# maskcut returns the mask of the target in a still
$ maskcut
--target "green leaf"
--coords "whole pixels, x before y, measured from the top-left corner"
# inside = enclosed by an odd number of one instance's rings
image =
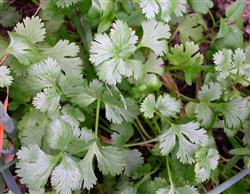
[[[4,65],[2,66],[0,66],[0,87],[6,87],[11,85],[13,81],[13,77],[10,75],[10,71],[8,67]]]
[[[230,129],[239,129],[244,121],[248,118],[249,114],[248,101],[239,97],[237,98],[236,98],[227,103],[224,103],[222,107],[221,112],[224,116],[224,118],[225,126],[229,128]]]
[[[141,105],[140,110],[143,114],[144,112],[144,116],[147,118],[152,118],[154,115],[156,108],[156,100],[154,95],[153,94],[149,94],[143,101]]]
[[[49,87],[54,87],[56,84],[58,80],[61,73],[61,71],[60,67],[57,62],[54,59],[50,58],[49,58],[44,61],[36,64],[35,64],[29,69],[28,74],[29,81],[32,83],[31,87],[35,89],[33,90],[38,90]]]
[[[124,163],[123,157],[123,153],[116,148],[117,147],[109,146],[101,146],[95,143],[92,145],[95,146],[95,154],[97,158],[98,163],[98,167],[102,172],[105,175],[109,175],[107,174],[113,175],[113,176],[121,173],[123,169]]]
[[[54,186],[57,192],[57,193],[66,194],[70,194],[74,191],[72,190],[80,189],[81,187],[82,181],[82,177],[80,169],[77,163],[78,162],[75,162],[73,158],[72,158],[68,155],[65,154],[60,164],[53,170],[51,178],[51,182],[52,186]]]
[[[216,116],[215,114],[207,104],[203,102],[200,103],[195,106],[196,119],[197,118],[201,123],[201,125],[207,128],[208,128],[212,126],[215,120]]]
[[[145,18],[150,19],[155,18],[155,17],[159,12],[160,9],[159,6],[155,0],[144,0],[140,1],[140,9],[141,7],[143,14],[147,17]]]
[[[129,77],[132,76],[138,79],[139,75],[138,74],[138,70],[135,69],[135,65],[140,65],[139,61],[133,61],[128,58],[134,53],[136,49],[135,45],[138,39],[133,30],[124,22],[118,19],[113,25],[113,27],[110,32],[109,36],[105,33],[101,34],[97,34],[92,42],[90,50],[90,61],[95,65],[99,78],[109,84],[114,85],[117,83],[121,82],[123,76]]]
[[[184,20],[183,23],[182,21],[178,27],[178,30],[180,34],[180,38],[183,44],[184,43],[188,41],[192,41],[196,42],[201,41],[204,37],[203,33],[205,29],[206,30],[207,30],[207,26],[206,23],[202,17],[202,15],[197,13],[193,15],[187,15]]]
[[[58,112],[58,111],[60,108],[59,101],[60,103],[60,96],[54,89],[50,88],[45,88],[43,92],[37,93],[33,100],[33,104],[36,108],[42,112],[48,112],[51,114]]]
[[[163,134],[159,136],[159,145],[161,152],[162,155],[168,155],[173,149],[176,145],[176,139],[178,139],[178,150],[176,154],[177,158],[180,159],[180,162],[185,163],[190,163],[190,164],[194,162],[193,156],[195,152],[196,152],[200,145],[204,145],[208,142],[208,138],[204,129],[200,128],[198,123],[192,122],[191,122],[184,124],[180,125],[176,125],[172,124],[170,128],[166,130]]]
[[[185,14],[187,10],[187,1],[185,0],[179,0],[177,1],[159,1],[159,4],[161,8],[161,17],[165,22],[169,22],[173,17],[178,17],[183,16],[184,12]]]
[[[29,147],[22,147],[17,153],[17,157],[19,160],[17,164],[17,169],[16,171],[19,177],[21,177],[21,183],[26,184],[30,189],[34,190],[38,190],[43,187],[44,187],[47,182],[47,180],[50,175],[52,170],[57,162],[57,158],[46,154],[36,145],[35,144],[31,144],[27,146]]]
[[[68,7],[81,1],[79,0],[53,0],[58,7],[63,8]]]
[[[220,158],[220,156],[218,152],[215,148],[203,147],[195,154],[195,162],[196,160],[195,168],[196,178],[197,182],[203,182],[210,178],[211,170],[212,170],[216,169],[218,165],[218,161]]]
[[[124,164],[123,155],[122,151],[120,151],[116,148],[112,146],[102,146],[98,144],[100,143],[94,142],[89,148],[89,149],[86,155],[82,161],[80,162],[80,166],[83,173],[84,185],[85,188],[89,189],[93,187],[93,186],[96,182],[96,177],[94,173],[93,166],[92,162],[95,155],[97,157],[98,167],[100,170],[105,175],[109,175],[107,174],[113,175],[113,176],[121,173],[123,169]]]
[[[193,80],[197,77],[197,75],[200,71],[200,67],[199,67],[203,62],[203,55],[198,52],[199,50],[199,46],[195,44],[193,43],[195,42],[185,42],[185,44],[178,45],[174,45],[176,46],[170,48],[170,52],[167,54],[167,58],[170,64],[175,65],[182,65],[186,66],[183,69],[183,70],[185,74],[185,80],[189,86],[190,84],[191,86]]]
[[[72,137],[72,128],[69,124],[64,121],[60,119],[55,119],[50,123],[48,132],[47,136],[47,140],[49,145],[52,149],[58,149],[62,151],[64,151],[69,143]]]
[[[155,52],[156,55],[162,55],[167,52],[167,40],[165,40],[170,38],[170,29],[168,25],[162,22],[158,22],[155,20],[149,20],[145,22],[144,22],[141,24],[143,29],[143,35],[142,39],[140,43],[141,46],[147,47],[151,49]]]
[[[42,42],[44,39],[46,31],[45,32],[44,24],[39,17],[36,17],[32,16],[31,18],[27,17],[23,20],[23,23],[18,23],[14,29],[17,35],[18,34],[20,36],[25,38],[32,43]]]
[[[11,6],[10,6],[6,3],[1,4],[0,2],[0,24],[4,27],[10,27],[15,25],[20,19],[20,14],[16,11],[15,7]]]
[[[111,129],[114,131],[111,136],[112,138],[112,143],[116,146],[120,148],[122,148],[125,143],[131,138],[134,133],[134,131],[131,125],[126,123],[121,124],[117,125],[113,124],[111,125]]]
[[[43,137],[48,126],[47,122],[48,122],[47,118],[46,118],[45,114],[33,108],[32,108],[27,112],[26,112],[22,118],[18,123],[18,137],[20,138],[22,145],[27,146],[30,144],[36,144],[40,146],[41,146]]]
[[[243,26],[243,19],[242,17],[245,10],[247,4],[246,0],[238,0],[234,2],[227,8],[226,12],[226,16],[228,20],[232,22],[236,22],[236,24],[241,30]]]
[[[172,187],[169,189],[163,189],[163,188],[158,190],[156,193],[157,194],[199,194],[199,193],[196,188],[192,187],[194,186],[185,185],[184,187],[180,187],[174,188],[176,187]]]
[[[143,164],[143,159],[142,155],[140,151],[136,149],[132,149],[134,150],[123,150],[123,154],[125,163],[125,167],[124,174],[126,175],[130,175],[136,168],[142,164]]]
[[[191,5],[194,10],[204,14],[208,13],[209,9],[213,7],[214,5],[212,0],[188,0],[189,4]]]
[[[42,51],[42,56],[45,58],[50,57],[56,60],[60,66],[62,70],[66,73],[71,74],[80,74],[81,72],[82,66],[81,68],[82,63],[81,58],[77,56],[79,52],[79,48],[75,43],[71,43],[67,40],[60,40],[60,41],[56,43],[56,45],[50,48],[44,48]]]
[[[123,121],[130,122],[131,122],[137,117],[138,113],[138,108],[134,100],[130,98],[127,98],[125,99],[127,107],[124,107],[120,102],[113,98],[107,99],[103,98],[105,104],[106,116],[107,119],[113,123],[117,124],[121,124]]]
[[[199,90],[198,96],[199,100],[205,102],[209,102],[217,100],[219,100],[222,94],[222,89],[220,84],[216,82],[210,82],[209,84],[205,85],[202,86],[200,92]]]
[[[250,155],[250,148],[237,148],[230,150],[229,153],[233,155]]]
[[[217,50],[225,48],[235,49],[239,48],[243,48],[243,34],[242,30],[240,30],[238,26],[234,24],[235,25],[228,25],[224,19],[222,17],[220,20],[220,29],[214,42],[214,46]]]
[[[86,81],[81,77],[83,76],[78,74],[76,75],[75,75],[64,77],[61,78],[59,84],[62,89],[64,95],[70,99],[71,103],[75,104],[83,108],[86,107],[92,103],[96,100],[96,96],[94,92],[90,90],[88,86]]]
[[[151,118],[155,115],[153,114],[158,111],[163,115],[167,117],[175,117],[178,112],[179,114],[180,110],[180,102],[175,99],[168,94],[162,95],[164,96],[159,96],[157,100],[155,100],[155,96],[153,94],[149,94],[143,101],[140,108],[140,111],[143,112],[145,117],[147,118]]]
[[[246,60],[246,52],[242,49],[239,48],[233,51],[230,49],[224,49],[219,51],[213,55],[213,59],[215,64],[216,64],[215,69],[218,73],[217,79],[219,80],[223,80],[229,77],[236,82],[238,82],[244,85],[248,85],[249,83],[245,81],[244,82],[244,78],[249,78],[250,76],[250,70],[248,62]]]

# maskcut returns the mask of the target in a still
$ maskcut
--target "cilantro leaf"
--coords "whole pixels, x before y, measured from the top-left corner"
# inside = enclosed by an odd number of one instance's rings
[[[98,74],[101,79],[109,84],[114,85],[118,82],[118,83],[122,81],[122,76],[127,76],[127,77],[131,76],[131,72],[133,72],[134,77],[137,78],[137,73],[135,73],[135,69],[129,65],[131,61],[127,58],[134,53],[136,49],[135,45],[138,39],[133,30],[124,22],[118,19],[113,25],[109,36],[105,33],[96,35],[91,45],[90,52],[90,60],[95,66]],[[140,64],[138,60],[137,65]]]
[[[141,0],[140,5],[140,6],[142,10],[143,14],[145,14],[146,18],[149,19],[155,18],[155,17],[159,12],[160,8],[159,10],[159,6],[155,0]]]
[[[34,145],[31,144],[27,146],[29,147],[23,147],[17,152],[17,156],[19,160],[17,164],[17,169],[18,167],[17,173],[21,178],[21,183],[28,185],[30,189],[34,190],[38,190],[43,187],[46,183],[49,176],[50,176],[51,172],[57,161],[55,157],[45,154],[38,146],[34,144]]]
[[[49,112],[51,114],[52,112],[52,114],[56,112],[60,109],[59,100],[60,102],[60,97],[59,95],[54,89],[50,88],[45,88],[43,92],[37,93],[36,97],[34,97],[33,101],[33,105],[38,109],[43,112]]]
[[[21,118],[23,119],[18,122],[18,137],[20,138],[22,145],[26,146],[30,144],[36,144],[40,146],[47,127],[47,119],[44,113],[41,112],[36,109],[32,108],[27,112],[26,112],[24,116]]]
[[[79,189],[81,188],[82,178],[81,172],[77,162],[75,162],[73,158],[66,154],[64,154],[63,158],[60,164],[53,170],[51,178],[51,183],[55,188],[57,192],[57,193],[66,194],[71,194],[73,190]]]
[[[159,96],[157,100],[155,100],[155,96],[153,94],[149,94],[143,101],[141,105],[140,111],[143,112],[145,117],[147,118],[151,118],[153,117],[155,112],[159,111],[162,115],[169,117],[175,117],[178,112],[179,114],[180,110],[180,102],[175,99],[168,94],[164,94],[163,96]]]
[[[199,66],[203,63],[203,55],[199,53],[199,46],[195,44],[193,43],[195,42],[185,42],[185,44],[178,45],[174,45],[176,46],[170,48],[170,52],[167,54],[167,58],[170,64],[175,65],[185,65],[185,68],[184,66],[183,70],[185,74],[185,80],[189,86],[190,84],[191,86],[192,80],[196,78],[198,72],[200,72]]]
[[[196,188],[192,187],[194,186],[185,185],[184,187],[179,187],[175,188],[174,186],[174,188],[166,189],[163,188],[158,190],[156,193],[157,194],[199,194],[199,193]]]
[[[199,182],[203,182],[210,178],[211,170],[213,170],[217,168],[219,158],[220,158],[218,151],[214,148],[210,148],[206,146],[201,148],[196,152],[195,157],[195,162],[196,160],[195,168],[196,180]]]
[[[220,99],[220,98],[222,94],[222,89],[220,84],[216,82],[210,82],[209,84],[205,85],[202,86],[200,91],[198,92],[198,96],[199,100],[203,101],[204,102],[209,102],[214,101]]]
[[[165,40],[170,38],[170,29],[168,25],[162,22],[158,22],[155,20],[149,20],[142,23],[143,31],[143,36],[140,44],[145,47],[147,47],[151,49],[155,52],[156,55],[162,55],[167,52],[167,40]]]
[[[192,163],[194,162],[193,155],[200,145],[206,144],[208,140],[208,138],[204,129],[200,129],[198,123],[192,122],[190,122],[185,124],[177,125],[172,124],[170,128],[163,133],[163,134],[159,136],[159,142],[160,142],[159,146],[161,150],[161,154],[166,155],[168,155],[173,149],[176,145],[176,138],[178,138],[178,142],[179,146],[178,150],[176,154],[178,159],[183,163]]]
[[[47,140],[49,145],[52,149],[60,149],[58,150],[64,151],[69,143],[72,137],[72,129],[70,125],[64,121],[60,119],[55,119],[50,123],[48,132],[47,136]]]
[[[58,7],[63,8],[71,6],[73,4],[80,2],[80,0],[53,0],[56,4]]]
[[[2,66],[0,66],[0,87],[4,87],[9,86],[11,85],[13,81],[13,77],[10,75],[10,71],[8,67],[4,65]]]

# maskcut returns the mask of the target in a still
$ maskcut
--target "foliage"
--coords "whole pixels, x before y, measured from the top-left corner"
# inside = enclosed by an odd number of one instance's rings
[[[249,168],[250,123],[249,98],[250,71],[249,42],[244,40],[242,16],[246,5],[243,1],[239,0],[231,4],[227,9],[224,17],[214,18],[210,9],[217,6],[213,1],[185,0],[172,1],[146,0],[131,1],[95,0],[52,0],[39,4],[39,16],[24,17],[20,23],[20,15],[12,5],[0,1],[0,25],[10,28],[7,37],[0,36],[0,94],[9,96],[9,110],[7,114],[8,97],[4,104],[0,104],[0,152],[5,160],[12,160],[11,146],[17,150],[14,169],[28,193],[59,193],[66,194],[83,192],[137,194],[143,193],[156,194],[197,194],[213,188],[235,174],[237,170],[244,167]],[[246,180],[239,183],[243,194],[250,183]],[[224,141],[230,143],[228,147],[220,149],[219,144]],[[16,122],[16,132],[12,133],[14,127],[11,118]],[[8,164],[3,163],[5,167],[1,172],[9,168]],[[237,190],[237,185],[226,192]],[[0,186],[3,181],[0,175]],[[227,149],[232,149],[230,155]]]

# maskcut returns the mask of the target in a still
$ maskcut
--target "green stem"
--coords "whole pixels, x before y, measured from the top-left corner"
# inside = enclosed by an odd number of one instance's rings
[[[72,20],[77,32],[79,35],[82,43],[84,47],[84,51],[88,54],[89,54],[89,50],[88,48],[86,36],[86,32],[85,32],[84,28],[81,23],[80,18],[76,12],[77,11],[72,11]]]
[[[101,100],[99,99],[97,99],[96,115],[95,128],[95,137],[98,138],[98,132],[99,118],[100,108]]]
[[[141,142],[133,143],[129,144],[125,144],[124,147],[131,147],[143,145],[155,142],[159,139],[155,138],[153,139]]]
[[[159,134],[160,134],[161,130],[158,124],[156,119],[154,118],[156,117],[153,117],[153,121],[156,127]]]
[[[209,9],[208,13],[212,20],[213,26],[213,28],[216,27],[216,23],[214,18],[210,10]]]
[[[189,101],[198,103],[199,101],[199,100],[192,98],[189,97],[182,94],[180,94],[180,97],[184,100],[188,102],[189,102]]]
[[[149,139],[153,139],[152,138],[146,131],[141,123],[139,119],[136,119],[136,121],[143,134]]]
[[[171,187],[172,188],[174,188],[174,182],[173,182],[171,173],[168,159],[170,157],[166,156],[166,162],[168,174],[169,179]]]
[[[139,186],[144,182],[153,174],[159,169],[161,164],[159,164],[154,170],[150,172],[146,175],[138,182],[135,184],[135,188],[141,187]]]
[[[169,66],[165,67],[165,71],[170,71],[181,70],[185,69],[190,68],[190,65],[177,65],[175,66]],[[196,67],[198,68],[202,71],[207,71],[209,72],[214,71],[214,67],[210,65],[204,65]]]

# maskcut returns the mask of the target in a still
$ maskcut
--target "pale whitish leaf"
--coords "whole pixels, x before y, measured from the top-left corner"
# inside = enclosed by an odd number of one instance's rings
[[[80,109],[69,104],[67,104],[63,106],[62,110],[61,110],[63,114],[67,114],[76,119],[80,122],[84,122],[85,120],[85,116],[84,114]]]
[[[137,194],[137,192],[135,188],[128,186],[127,187],[123,189],[118,193],[123,194]]]
[[[174,187],[170,189],[163,189],[165,188],[160,189],[155,193],[158,194],[199,194],[199,193],[195,187],[187,185],[183,186],[185,187]]]
[[[121,173],[123,169],[124,165],[123,153],[116,148],[117,147],[109,146],[103,146],[99,145],[96,143],[94,143],[93,146],[95,146],[95,154],[97,158],[98,163],[98,167],[102,172],[105,175],[109,175],[107,174],[113,175],[113,176]]]
[[[9,32],[10,42],[10,43],[7,49],[7,53],[10,54],[11,54],[17,58],[18,62],[25,65],[29,65],[38,61],[39,61],[41,56],[39,54],[37,48],[33,46],[32,49],[30,43],[24,38],[20,36],[14,32]]]
[[[95,184],[97,179],[94,173],[93,166],[93,161],[95,155],[97,158],[98,163],[98,167],[102,173],[106,175],[108,174],[113,175],[113,176],[121,173],[123,169],[124,164],[123,153],[116,148],[111,146],[104,146],[98,145],[95,141],[89,148],[89,149],[86,155],[82,161],[80,162],[80,166],[83,173],[83,177],[84,183],[83,187],[88,189],[92,188],[94,184]]]
[[[143,101],[141,105],[140,110],[140,111],[145,114],[143,115],[147,118],[152,118],[154,115],[156,107],[156,103],[155,96],[153,94],[149,94]]]
[[[235,75],[242,76],[248,78],[250,77],[250,69],[249,64],[246,59],[246,54],[243,49],[238,48],[234,51],[233,51],[229,49],[224,49],[219,51],[213,55],[213,59],[215,64],[216,64],[215,68],[218,73],[218,80],[222,80],[228,77],[231,77],[232,79],[244,84],[249,84],[244,82],[244,80],[237,80],[237,76],[236,78]]]
[[[26,112],[25,114],[22,118],[22,120],[18,122],[18,137],[20,138],[22,145],[26,146],[30,144],[36,144],[40,146],[42,142],[43,137],[46,129],[47,129],[47,119],[44,113],[41,112],[33,108]]]
[[[28,74],[29,78],[32,83],[32,88],[39,90],[47,87],[51,87],[55,86],[61,73],[61,71],[60,67],[57,62],[54,59],[50,58],[49,58],[44,61],[36,64],[35,64],[29,69]]]
[[[247,99],[243,99],[239,97],[234,99],[229,102],[225,103],[223,103],[223,108],[222,106],[221,112],[224,116],[224,120],[226,127],[230,128],[231,129],[236,129],[240,128],[242,124],[247,118],[249,114],[248,102]]]
[[[150,19],[155,18],[155,17],[159,12],[160,8],[159,10],[159,6],[155,0],[141,0],[140,5],[140,6],[142,10],[143,14],[145,14],[146,18]]]
[[[38,109],[43,112],[48,112],[52,114],[56,112],[60,109],[59,100],[60,102],[60,95],[52,88],[45,88],[43,92],[39,92],[33,99],[33,100],[32,104]]]
[[[219,100],[222,94],[222,89],[219,83],[210,82],[209,84],[205,85],[204,84],[198,94],[198,96],[199,100],[207,102],[210,102],[215,100]]]
[[[133,76],[136,78],[138,78],[140,74],[140,68],[134,65],[138,64],[138,62],[134,63],[134,62],[128,59],[129,56],[133,54],[136,49],[137,36],[136,36],[134,31],[124,22],[118,19],[113,25],[113,27],[110,32],[109,37],[106,33],[102,34],[97,34],[91,44],[90,53],[90,60],[96,67],[97,73],[100,78],[101,79],[109,84],[114,85],[122,80],[122,76],[126,76],[128,77]],[[133,62],[131,65],[130,62]]]
[[[54,0],[54,1],[58,7],[63,8],[68,7],[74,4],[79,2],[81,0]]]
[[[147,118],[151,118],[153,117],[155,112],[158,111],[163,115],[169,117],[175,117],[177,113],[181,112],[180,111],[180,102],[175,99],[169,95],[167,94],[162,95],[164,96],[159,96],[157,100],[155,102],[155,97],[153,94],[149,94],[144,100],[141,105],[140,111],[143,112],[145,117]]]
[[[213,55],[213,59],[216,66],[215,67],[216,71],[220,72],[219,73],[218,77],[221,81],[229,76],[229,70],[232,66],[232,54],[233,54],[232,50],[228,49],[224,49],[224,50],[219,51]]]
[[[111,125],[111,129],[114,131],[111,136],[112,138],[112,143],[116,146],[122,148],[125,143],[131,138],[134,133],[134,131],[131,125],[127,123],[124,123],[122,124],[117,125],[113,124]]]
[[[176,137],[178,140],[178,145],[177,158],[183,163],[192,163],[194,162],[193,157],[194,154],[201,144],[202,145],[207,144],[208,138],[204,129],[200,129],[198,124],[194,122],[188,122],[190,123],[179,125],[173,125],[161,135],[160,134],[159,139],[160,143],[159,146],[163,155],[167,155],[172,151],[176,144]]]
[[[211,126],[213,123],[215,119],[215,114],[209,107],[206,103],[200,102],[202,103],[197,104],[195,107],[196,118],[200,121],[202,126],[207,127]]]
[[[31,18],[27,17],[24,19],[22,23],[18,23],[14,29],[17,34],[21,36],[26,38],[29,41],[33,43],[35,43],[40,42],[44,40],[45,32],[44,24],[38,16],[34,17],[33,15]]]
[[[187,4],[186,0],[179,0],[177,1],[159,1],[159,2],[161,9],[161,17],[164,21],[168,22],[172,17],[178,17],[183,15],[187,10]]]
[[[64,121],[60,119],[55,119],[50,123],[48,132],[47,136],[47,140],[50,147],[54,149],[58,149],[62,151],[64,151],[65,150],[73,135],[72,128],[69,124]]]
[[[79,52],[79,48],[75,43],[71,43],[67,40],[60,40],[54,47],[50,48],[46,48],[42,50],[42,55],[45,57],[50,57],[56,60],[61,67],[64,72],[70,74],[74,73],[75,74],[81,74],[81,68],[82,62],[80,58],[78,57],[77,56]]]
[[[149,20],[142,23],[143,31],[143,36],[140,44],[143,46],[150,48],[154,51],[156,55],[163,55],[167,50],[167,40],[165,39],[169,39],[170,35],[170,29],[168,25],[162,22],[158,22],[155,20]]]
[[[176,100],[176,99],[172,97],[168,94],[164,94],[163,96],[159,96],[156,102],[156,109],[163,115],[169,117],[175,117],[177,113],[181,112],[180,111],[181,106],[180,102]]]
[[[203,147],[196,152],[195,157],[196,164],[195,165],[195,170],[196,178],[197,182],[203,182],[210,178],[211,170],[213,170],[217,168],[219,158],[220,158],[218,151],[214,148],[210,148],[206,146],[207,147]]]
[[[138,108],[135,101],[134,100],[130,98],[126,98],[125,101],[126,101],[127,109],[125,109],[120,102],[116,102],[112,101],[112,97],[111,99],[103,99],[105,104],[106,116],[107,119],[112,122],[116,124],[120,124],[124,121],[129,122],[131,122],[137,117],[138,113]]]
[[[125,167],[124,174],[126,175],[130,175],[136,168],[142,164],[143,164],[143,159],[142,155],[140,151],[136,149],[132,149],[134,150],[123,150],[123,154],[125,163]]]
[[[95,153],[95,146],[91,145],[93,146],[90,146],[88,151],[83,160],[81,160],[80,165],[81,171],[82,169],[83,177],[83,188],[87,188],[88,190],[92,188],[96,183],[97,178],[96,178],[93,167],[93,161]]]
[[[0,66],[0,87],[4,87],[9,86],[11,85],[13,81],[13,77],[10,75],[10,71],[8,67],[4,65],[2,66]]]
[[[34,190],[38,190],[43,187],[46,184],[47,180],[50,175],[53,168],[57,161],[57,159],[51,156],[46,154],[36,145],[31,145],[31,144],[27,146],[29,147],[22,147],[17,153],[17,157],[19,160],[16,167],[18,167],[16,171],[19,177],[21,177],[21,183],[26,184],[30,189]]]
[[[145,64],[145,71],[148,73],[154,73],[160,75],[162,75],[164,71],[164,69],[162,65],[164,63],[162,59],[163,58],[157,57],[157,55],[155,53],[151,52],[148,58],[148,59]]]
[[[79,189],[81,188],[82,178],[81,172],[77,162],[74,161],[70,156],[65,154],[60,164],[53,170],[51,178],[51,182],[52,186],[54,186],[57,192],[57,193],[66,194],[71,194],[74,190]]]

